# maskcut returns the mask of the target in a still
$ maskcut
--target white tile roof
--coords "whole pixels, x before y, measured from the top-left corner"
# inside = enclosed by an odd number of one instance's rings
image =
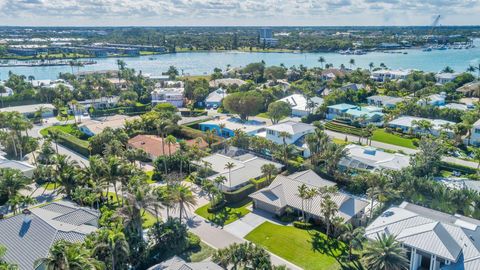
[[[301,133],[309,131],[315,130],[315,127],[312,125],[304,123],[292,121],[286,121],[288,122],[284,122],[274,125],[270,126],[265,129],[269,130],[273,130],[279,132],[287,132],[292,135]]]
[[[343,158],[341,160],[339,164],[346,167],[362,169],[380,169],[399,170],[405,167],[409,166],[410,159],[408,156],[396,153],[394,154],[388,153],[381,150],[370,147],[362,146],[354,144],[350,144],[345,147],[347,151],[347,155]]]
[[[210,93],[205,100],[205,102],[220,102],[228,95],[225,89],[220,88]]]
[[[394,125],[408,127],[413,127],[412,123],[415,119],[417,121],[421,120],[425,120],[428,121],[432,123],[433,127],[432,129],[437,130],[443,129],[442,125],[448,124],[455,125],[455,123],[453,122],[440,119],[431,119],[418,117],[408,116],[402,116],[389,122],[390,125]]]
[[[279,100],[288,103],[292,108],[294,110],[304,111],[313,110],[314,108],[308,108],[307,104],[307,100],[303,95],[299,94],[295,94],[288,96]],[[315,98],[312,98],[311,102],[315,103],[315,108],[317,107],[323,103],[323,99],[322,99],[318,97],[313,97]]]
[[[299,172],[288,176],[278,175],[275,179],[269,186],[250,195],[251,198],[280,208],[288,206],[298,209],[302,209],[302,201],[298,195],[298,188],[303,184],[307,185],[310,188],[318,188],[326,186],[332,186],[336,185],[335,183],[324,179],[311,170]],[[332,197],[332,198],[339,208],[337,215],[343,218],[346,222],[365,209],[369,202],[355,198],[343,192],[339,192]],[[322,217],[321,208],[321,196],[317,196],[312,200],[310,212],[317,217]],[[307,211],[310,209],[304,209]]]
[[[366,229],[366,237],[372,239],[376,239],[378,235],[383,233],[395,235],[398,241],[402,242],[406,246],[413,247],[424,252],[452,261],[459,267],[463,266],[465,270],[476,270],[480,263],[480,221],[459,215],[450,215],[405,202],[397,207],[392,207],[387,210],[370,224]]]
[[[34,104],[32,105],[26,105],[9,107],[5,107],[0,109],[0,112],[13,112],[15,111],[24,114],[30,113],[34,113],[41,107],[45,108],[43,109],[52,110],[56,108],[51,104]]]
[[[149,268],[147,269],[150,270],[223,270],[223,268],[214,263],[209,261],[197,262],[191,263],[193,262],[186,262],[182,259],[179,257],[175,256],[168,260],[167,260]]]

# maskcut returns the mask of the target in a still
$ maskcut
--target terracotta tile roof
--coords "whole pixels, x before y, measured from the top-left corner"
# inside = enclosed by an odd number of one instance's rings
[[[153,135],[138,135],[128,140],[128,146],[134,148],[138,149],[142,149],[148,154],[152,157],[155,158],[160,156],[167,155],[171,152],[173,155],[179,148],[179,144],[177,143],[170,145],[170,151],[167,143],[164,144],[165,152],[163,152],[162,141],[163,140],[161,137]],[[196,139],[191,140],[186,140],[187,145],[191,146],[195,144],[202,148],[207,146],[206,142],[202,140],[199,145]]]

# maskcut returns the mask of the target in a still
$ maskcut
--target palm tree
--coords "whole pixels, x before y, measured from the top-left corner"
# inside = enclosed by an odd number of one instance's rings
[[[467,70],[468,72],[472,72],[472,73],[476,71],[474,70],[478,70],[477,80],[478,79],[480,78],[480,64],[479,62],[478,66],[474,66],[470,65]]]
[[[218,135],[222,138],[222,142],[224,150],[226,153],[226,148],[225,137],[223,133],[224,130],[226,126],[225,123],[221,123],[219,124],[219,128],[220,134]]]
[[[353,259],[352,258],[352,251],[354,248],[357,249],[361,249],[363,245],[363,242],[365,238],[364,233],[365,235],[365,229],[362,227],[353,228],[352,224],[350,223],[346,223],[343,227],[343,231],[341,235],[340,236],[340,240],[341,240],[347,244],[349,248],[349,260]]]
[[[320,56],[318,60],[318,61],[322,66],[322,70],[324,66],[324,64],[326,61],[324,57]]]
[[[17,265],[8,263],[3,259],[6,253],[7,249],[3,246],[0,245],[0,269],[7,270],[17,270],[19,269]]]
[[[480,174],[480,148],[473,148],[472,153],[473,151],[473,156],[476,162],[478,163],[477,168],[477,174]]]
[[[283,146],[283,154],[284,164],[287,165],[288,163],[288,149],[287,151],[288,144],[286,142],[287,137],[289,139],[291,138],[291,134],[285,131],[281,131],[283,132],[279,132],[278,136],[281,138],[282,138]]]
[[[235,166],[235,164],[231,162],[228,162],[226,163],[224,168],[228,170],[228,173],[229,177],[228,177],[230,189],[232,188],[231,177],[231,171]]]
[[[321,212],[325,221],[326,225],[326,234],[327,238],[329,237],[330,229],[332,221],[332,218],[337,214],[338,210],[338,205],[332,200],[330,196],[326,196],[324,195],[322,196],[321,207]]]
[[[182,216],[183,216],[184,211],[186,216],[187,212],[186,214],[186,208],[191,208],[195,206],[196,204],[196,200],[195,196],[189,187],[185,185],[181,184],[180,184],[175,187],[174,194],[174,200],[179,206],[179,215],[180,223],[182,220]]]
[[[89,269],[93,270],[100,269],[104,269],[104,264],[91,257],[88,250],[83,247],[81,243],[71,243],[64,240],[60,240],[54,244],[50,250],[50,255],[46,258],[41,258],[35,262],[35,266],[43,265],[46,270],[58,270],[81,269]]]
[[[364,248],[362,260],[365,269],[386,270],[403,270],[409,268],[409,261],[406,256],[406,251],[396,239],[394,235],[381,234],[377,236],[377,239],[373,241],[369,241]]]
[[[372,62],[371,62],[369,64],[369,69],[371,72],[374,67],[374,63]]]
[[[304,219],[306,219],[305,214],[305,200],[306,200],[308,196],[309,188],[305,185],[307,184],[302,184],[302,185],[298,187],[298,192],[297,196],[301,199],[302,203],[302,220],[304,223],[308,222]]]
[[[277,173],[277,169],[275,165],[270,163],[269,163],[261,166],[261,170],[263,174],[267,176],[267,183],[271,183],[272,178],[272,174],[273,175]]]
[[[353,65],[354,66],[355,65],[355,61],[353,58],[349,60],[350,68],[351,70]]]
[[[0,100],[3,108],[4,106],[3,94],[7,93],[5,86],[1,85],[0,86]]]
[[[168,135],[165,139],[165,143],[167,144],[169,152],[169,156],[171,156],[171,146],[176,144],[177,142],[176,138],[172,135]]]
[[[126,259],[130,254],[129,246],[124,233],[123,232],[123,228],[119,225],[109,229],[102,229],[94,234],[93,245],[94,247],[92,251],[93,255],[98,259],[104,261],[110,259],[111,269],[114,270],[121,267],[120,263]],[[109,256],[110,258],[98,258],[102,256]]]
[[[5,194],[7,199],[11,198],[17,195],[19,191],[24,189],[28,190],[32,189],[28,185],[30,184],[31,180],[24,176],[22,172],[18,170],[10,168],[0,168],[0,194]]]

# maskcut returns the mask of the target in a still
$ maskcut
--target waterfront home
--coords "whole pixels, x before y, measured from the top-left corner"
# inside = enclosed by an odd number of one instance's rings
[[[174,257],[162,262],[147,269],[148,270],[223,270],[223,268],[216,264],[210,261],[194,262],[187,262],[178,256],[174,256]]]
[[[341,159],[338,165],[343,168],[359,169],[364,170],[401,170],[401,169],[409,166],[410,158],[406,155],[395,153],[388,153],[376,148],[368,146],[363,146],[354,144],[350,144],[345,147],[346,152],[346,156]]]
[[[212,92],[206,97],[205,102],[205,107],[210,108],[217,108],[221,106],[223,98],[224,99],[227,95],[228,97],[227,90],[222,88],[218,88],[218,89]]]
[[[343,78],[347,72],[344,70],[333,68],[329,68],[331,69],[325,69],[321,71],[321,79],[327,81],[333,80],[337,78]]]
[[[298,94],[294,94],[283,98],[279,100],[285,102],[289,104],[292,110],[291,116],[300,117],[306,116],[313,112],[322,104],[323,104],[323,99],[319,97],[313,97],[308,100],[307,99],[304,95]]]
[[[108,127],[114,129],[119,129],[124,127],[126,121],[130,121],[135,119],[139,119],[141,117],[137,116],[132,117],[121,115],[113,115],[115,116],[104,117],[97,119],[89,119],[85,120],[78,126],[79,130],[89,136],[93,136],[100,133]]]
[[[390,109],[396,107],[397,104],[403,102],[405,98],[398,97],[379,95],[375,95],[367,98],[367,100],[368,104],[373,106],[389,108]]]
[[[4,85],[6,84],[2,81],[0,81],[0,88],[2,88],[3,86],[4,92],[0,91],[0,97],[5,97],[12,96],[14,93],[13,89]]]
[[[384,212],[367,227],[365,235],[369,240],[376,240],[383,234],[395,236],[405,249],[410,263],[409,270],[425,269],[436,270],[440,269],[445,270],[463,269],[464,270],[475,270],[480,269],[480,249],[478,243],[480,243],[480,221],[457,214],[452,215],[423,207],[408,202],[404,202],[398,206],[391,207]]]
[[[55,108],[52,104],[31,104],[33,105],[28,105],[16,106],[0,108],[0,112],[18,112],[29,118],[33,118],[38,110],[41,109],[43,110],[42,117],[46,118],[49,117],[53,117]]]
[[[383,109],[381,107],[371,106],[366,106],[362,107],[349,104],[343,103],[341,104],[332,105],[327,107],[327,113],[326,118],[329,120],[339,119],[348,120],[353,123],[355,121],[360,121],[359,125],[366,125],[370,123],[379,126],[383,125],[383,121],[384,115],[382,112]]]
[[[440,119],[430,119],[418,117],[408,116],[402,116],[393,120],[388,123],[388,127],[404,133],[421,134],[427,132],[434,136],[439,136],[441,132],[446,132],[449,136],[453,136],[453,132],[450,128],[456,124],[453,122]],[[431,123],[431,127],[428,131],[423,130],[416,126],[414,121],[418,122],[422,120],[427,121]]]
[[[371,79],[372,79],[379,82],[384,82],[388,80],[405,80],[410,73],[411,75],[412,70],[403,70],[399,69],[401,70],[377,70],[372,72],[371,75]]]
[[[242,150],[230,147],[230,150],[224,154],[216,153],[212,155],[202,158],[201,161],[196,163],[200,167],[208,163],[209,169],[213,172],[207,179],[212,181],[221,175],[227,180],[219,187],[225,191],[231,191],[236,190],[250,183],[250,179],[257,179],[263,176],[261,167],[266,164],[273,164],[279,171],[283,166],[282,164],[268,160],[246,152]],[[226,165],[229,163],[233,164],[233,168],[227,170]]]
[[[444,108],[448,109],[452,109],[457,110],[466,111],[473,107],[473,106],[469,108],[469,106],[465,104],[457,103],[448,103],[444,105],[439,107],[439,108],[444,109]]]
[[[458,92],[468,97],[480,97],[480,82],[470,82],[456,89],[456,92]]]
[[[164,143],[163,138],[155,135],[138,135],[129,139],[127,145],[128,149],[142,149],[146,153],[150,160],[154,161],[156,159],[161,156],[173,154],[177,152],[180,148],[180,144],[177,142],[173,144]],[[194,139],[185,141],[188,146],[198,145],[201,148],[205,148],[208,144],[201,138]]]
[[[209,86],[212,88],[218,88],[224,86],[231,86],[235,85],[240,86],[245,84],[247,83],[243,80],[234,78],[221,78],[223,79],[219,79],[213,80],[209,82]]]
[[[183,107],[184,103],[184,86],[183,82],[179,81],[165,81],[163,82],[159,82],[155,85],[155,89],[151,92],[151,96],[152,106],[162,103],[169,103],[178,108]]]
[[[316,196],[307,202],[307,206],[301,207],[304,203],[298,194],[299,187],[305,185],[310,188],[318,189],[324,187],[334,186],[337,184],[321,177],[312,170],[306,170],[286,176],[282,175],[278,175],[270,185],[252,194],[248,197],[252,198],[254,208],[263,210],[275,215],[279,216],[283,215],[288,207],[300,214],[303,208],[308,216],[315,220],[323,220],[321,201],[322,201],[321,195]],[[341,191],[332,196],[332,200],[334,201],[338,208],[337,216],[343,218],[343,222],[349,222],[355,225],[359,225],[364,224],[364,219],[367,206],[369,206],[369,201],[355,197]]]
[[[214,119],[200,123],[199,124],[199,128],[203,131],[213,130],[219,136],[227,138],[234,136],[234,130],[240,130],[244,132],[248,135],[254,135],[260,132],[265,131],[265,127],[272,125],[271,120],[263,118],[255,117],[250,117],[248,121],[243,121],[239,118],[231,116],[218,116],[214,118]],[[224,127],[220,128],[221,125],[224,125]]]
[[[56,241],[63,240],[71,242],[82,242],[87,235],[97,230],[100,213],[96,210],[79,206],[71,202],[62,200],[38,207],[26,209],[20,214],[9,217],[4,219],[0,219],[0,246],[6,247],[6,252],[3,258],[6,262],[17,264],[20,270],[45,269],[41,266],[35,266],[34,263],[39,259],[48,257],[50,248]]]
[[[310,157],[310,152],[305,140],[306,135],[310,134],[315,132],[315,127],[312,125],[299,122],[290,121],[286,121],[278,124],[266,127],[264,132],[257,133],[257,137],[258,136],[264,137],[270,141],[282,145],[284,139],[281,135],[284,131],[290,136],[285,138],[285,143],[290,145],[291,144],[295,145],[302,152],[302,156],[306,158]]]
[[[439,94],[433,94],[422,98],[416,103],[422,106],[428,105],[435,106],[442,106],[446,104],[445,100],[446,98],[446,94],[447,93],[443,92]]]
[[[90,107],[96,110],[101,110],[110,108],[114,107],[118,104],[119,100],[119,96],[106,96],[108,97],[103,97],[96,99],[88,99],[80,101],[77,101],[78,105],[83,109],[79,110],[77,109],[79,108],[73,108],[73,104],[69,103],[70,110],[71,109],[76,109],[76,111],[81,112],[85,112],[89,111]]]
[[[442,73],[444,72],[435,74],[435,78],[438,84],[446,84],[446,83],[454,81],[460,74],[461,73]]]
[[[354,91],[358,91],[362,89],[366,89],[366,86],[364,84],[350,83],[345,85],[341,87],[340,86],[340,90],[345,91],[349,90]]]
[[[29,178],[33,177],[33,174],[36,168],[36,167],[23,161],[11,160],[8,159],[2,155],[0,155],[0,168],[9,168],[16,169],[22,172],[25,177],[29,177]]]
[[[480,146],[480,119],[478,119],[473,125],[470,131],[471,137],[470,135],[470,140],[466,139],[465,140],[467,144],[469,141],[469,144],[477,146]]]

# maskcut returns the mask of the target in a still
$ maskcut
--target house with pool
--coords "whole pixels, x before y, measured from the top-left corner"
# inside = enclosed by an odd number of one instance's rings
[[[327,113],[326,118],[329,120],[335,120],[333,119],[341,120],[345,120],[350,122],[359,121],[361,125],[373,124],[377,126],[383,126],[384,115],[382,112],[383,108],[374,106],[362,106],[364,107],[343,103],[339,104],[333,105],[327,107]]]
[[[213,119],[199,124],[199,128],[204,132],[209,130],[213,130],[218,135],[226,138],[233,137],[235,130],[239,130],[243,131],[248,135],[254,136],[258,133],[266,130],[264,129],[272,124],[269,119],[254,117],[250,117],[249,120],[243,121],[240,118],[232,116],[220,116]],[[223,128],[220,127],[223,126]]]

